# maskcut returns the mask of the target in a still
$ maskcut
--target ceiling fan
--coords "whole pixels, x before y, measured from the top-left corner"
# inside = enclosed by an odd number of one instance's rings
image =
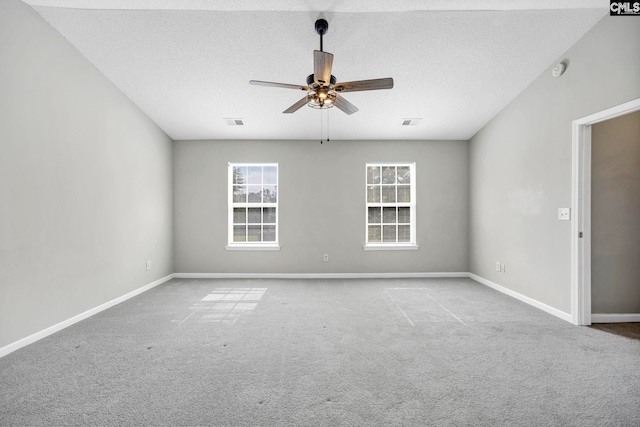
[[[386,78],[336,83],[336,78],[331,74],[333,58],[333,54],[323,51],[323,36],[328,30],[328,21],[319,18],[315,23],[315,30],[320,36],[320,50],[314,50],[314,73],[307,77],[307,85],[300,85],[251,80],[249,84],[292,89],[307,91],[306,96],[301,99],[283,112],[287,114],[295,112],[306,104],[313,108],[322,109],[330,108],[334,106],[347,114],[353,114],[359,109],[343,97],[339,93],[348,92],[387,89],[393,88],[393,78]]]

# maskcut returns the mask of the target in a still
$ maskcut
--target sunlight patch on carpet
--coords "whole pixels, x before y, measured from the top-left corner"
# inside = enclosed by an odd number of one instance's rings
[[[172,320],[172,323],[176,323],[180,326],[187,322],[234,324],[241,316],[251,314],[267,291],[267,288],[216,288],[205,296],[198,302],[192,305],[187,309],[191,312],[184,318],[179,320]]]

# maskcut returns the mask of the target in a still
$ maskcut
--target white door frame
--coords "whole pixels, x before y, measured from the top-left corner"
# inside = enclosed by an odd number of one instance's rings
[[[571,311],[572,323],[576,325],[591,325],[591,319],[591,125],[640,110],[640,97],[625,103],[573,121],[572,126],[572,203],[573,219],[571,229]]]

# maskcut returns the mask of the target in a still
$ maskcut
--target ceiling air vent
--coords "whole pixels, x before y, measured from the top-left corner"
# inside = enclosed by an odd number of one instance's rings
[[[244,123],[243,119],[239,118],[224,118],[224,119],[229,126],[243,126],[244,124]]]
[[[421,123],[422,119],[420,118],[405,118],[404,120],[403,118],[401,125],[404,126],[415,126]]]

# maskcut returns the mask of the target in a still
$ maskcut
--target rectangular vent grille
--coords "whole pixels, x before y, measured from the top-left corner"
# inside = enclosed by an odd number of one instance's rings
[[[405,118],[404,120],[403,118],[401,125],[404,126],[415,126],[421,123],[422,119],[420,118]]]
[[[243,119],[237,118],[224,118],[224,119],[229,126],[243,126],[244,124],[244,123]]]

